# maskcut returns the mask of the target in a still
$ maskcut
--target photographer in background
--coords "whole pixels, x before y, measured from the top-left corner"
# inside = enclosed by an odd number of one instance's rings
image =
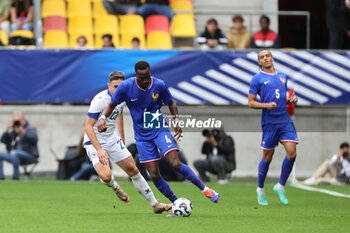
[[[328,159],[323,162],[317,169],[311,177],[302,182],[306,185],[317,185],[323,183],[328,183],[334,185],[343,185],[350,182],[350,160],[349,156],[350,148],[348,142],[344,142],[340,144],[338,153],[332,156],[330,160]],[[325,176],[329,173],[329,177]]]
[[[6,146],[7,152],[0,152],[0,179],[4,179],[3,166],[3,159],[13,164],[13,179],[18,181],[19,177],[19,166],[24,165],[31,164],[37,162],[39,155],[37,146],[38,138],[36,128],[29,123],[21,113],[17,113],[13,115],[13,119],[9,122],[5,132],[1,135],[1,142],[7,145]]]
[[[223,128],[218,129],[213,129],[212,131],[206,130],[208,129],[202,131],[203,136],[206,138],[203,144],[202,149],[202,154],[204,154],[208,157],[204,160],[198,160],[194,161],[194,165],[200,175],[202,180],[206,182],[210,181],[209,177],[205,174],[208,172],[218,175],[218,183],[223,184],[227,183],[232,171],[236,169],[235,154],[234,139],[230,136],[225,134]]]

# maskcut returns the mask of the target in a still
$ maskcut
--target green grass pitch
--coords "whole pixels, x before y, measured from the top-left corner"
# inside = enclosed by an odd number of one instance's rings
[[[103,233],[112,232],[126,233],[141,232],[173,232],[182,233],[203,232],[207,233],[244,232],[294,233],[301,232],[338,232],[350,232],[350,199],[330,196],[325,194],[297,189],[293,187],[287,187],[287,195],[290,202],[289,206],[282,206],[272,190],[273,183],[268,183],[265,188],[269,206],[265,207],[258,206],[255,191],[256,183],[231,183],[224,185],[213,183],[206,184],[222,194],[218,204],[213,204],[194,186],[188,182],[174,183],[170,182],[170,185],[177,195],[190,199],[193,205],[193,212],[191,216],[186,218],[176,217],[166,217],[166,213],[159,215],[153,214],[152,210],[147,201],[136,191],[131,182],[127,181],[120,182],[121,186],[127,191],[131,199],[130,203],[123,203],[116,198],[112,190],[97,182],[22,181],[18,182],[4,181],[0,183],[0,233],[17,232],[23,233],[38,232],[99,232]],[[322,186],[326,188],[345,193],[350,193],[350,186],[338,187]],[[156,196],[162,202],[168,201],[156,189],[152,183],[149,183]]]

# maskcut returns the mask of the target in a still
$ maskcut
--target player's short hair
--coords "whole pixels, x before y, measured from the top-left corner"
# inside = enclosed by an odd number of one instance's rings
[[[240,15],[235,15],[234,17],[233,15],[232,21],[234,22],[239,21],[243,23],[244,21],[243,17]]]
[[[109,81],[111,82],[115,80],[120,80],[118,79],[124,80],[125,78],[125,74],[123,72],[119,71],[113,71],[115,72],[111,72],[108,77],[109,77]]]
[[[137,70],[144,70],[148,68],[150,68],[150,66],[148,62],[143,60],[139,61],[135,64],[135,72],[137,72]]]
[[[349,144],[350,143],[344,142],[340,144],[340,149],[349,148],[350,147]]]
[[[262,19],[266,19],[269,25],[270,23],[270,18],[268,16],[264,15],[263,14],[260,18],[259,22],[261,22]]]

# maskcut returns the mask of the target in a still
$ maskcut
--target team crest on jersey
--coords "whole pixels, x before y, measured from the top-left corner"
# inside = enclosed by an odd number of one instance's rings
[[[153,91],[152,96],[154,102],[157,101],[158,97],[159,97],[159,95],[157,92],[156,95]]]
[[[286,81],[287,80],[281,77],[280,78],[281,81],[284,85]]]

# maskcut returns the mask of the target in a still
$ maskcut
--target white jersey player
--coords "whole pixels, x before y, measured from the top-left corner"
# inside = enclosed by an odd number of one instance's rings
[[[156,200],[151,189],[136,167],[134,160],[124,144],[123,115],[122,113],[124,105],[123,103],[115,107],[111,115],[105,119],[109,129],[105,132],[99,133],[95,124],[106,106],[110,103],[112,96],[120,83],[124,80],[125,76],[123,72],[115,71],[110,74],[109,77],[108,89],[97,94],[93,99],[90,106],[85,125],[84,146],[93,165],[102,182],[106,185],[112,188],[120,200],[124,202],[129,202],[129,197],[121,188],[112,175],[109,161],[117,164],[126,172],[131,179],[139,193],[142,194],[152,207],[155,213],[161,213],[170,210],[173,205],[160,203]],[[117,121],[118,128],[116,125]]]

